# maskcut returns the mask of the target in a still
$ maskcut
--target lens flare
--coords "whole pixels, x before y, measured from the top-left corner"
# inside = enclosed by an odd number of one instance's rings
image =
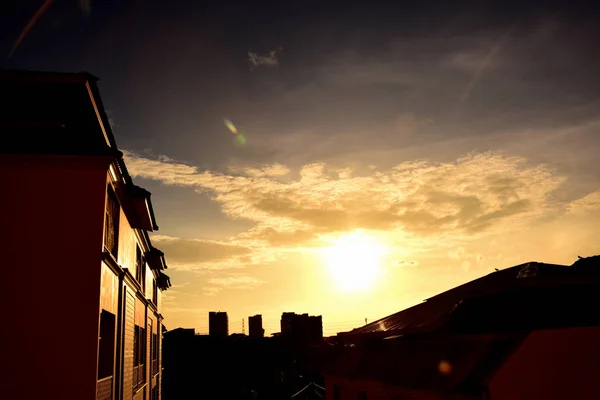
[[[237,129],[233,123],[229,120],[228,119],[224,119],[224,123],[225,125],[232,133],[237,135],[239,133]]]
[[[452,371],[452,366],[448,361],[444,360],[443,360],[439,362],[438,367],[438,371],[443,375],[447,375],[451,373]]]
[[[237,129],[233,123],[228,119],[224,119],[224,125],[234,134],[233,141],[234,146],[239,147],[243,147],[246,145],[247,141],[247,137]]]
[[[244,147],[247,141],[246,137],[242,134],[239,134],[235,136],[233,141],[234,145],[238,147]]]
[[[36,23],[46,11],[51,4],[52,4],[54,0],[46,0],[40,7],[32,17],[29,21],[12,47],[8,57],[10,59],[20,44],[28,34]]]

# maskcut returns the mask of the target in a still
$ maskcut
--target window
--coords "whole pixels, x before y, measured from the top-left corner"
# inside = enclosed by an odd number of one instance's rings
[[[133,375],[133,388],[135,389],[145,383],[146,376],[145,372],[146,344],[146,329],[143,328],[135,324],[134,331],[134,361],[133,368],[134,366]]]
[[[119,219],[120,215],[120,208],[115,194],[109,183],[107,192],[107,196],[105,214],[105,223],[104,246],[115,258],[117,258],[118,248]]]
[[[158,289],[157,284],[155,279],[153,279],[152,282],[153,286],[152,297],[152,301],[158,308]]]
[[[358,394],[358,400],[367,400],[367,397],[366,392],[362,391],[359,391]]]
[[[339,385],[334,385],[334,392],[333,396],[334,400],[341,400],[341,394]]]
[[[153,330],[151,325],[150,324],[151,334],[151,352],[150,350],[151,358],[151,374],[154,375],[158,373],[158,337],[157,333]]]
[[[109,377],[113,375],[114,359],[115,333],[115,315],[102,309],[100,317],[99,338],[98,365],[98,380]]]
[[[159,400],[158,383],[151,391],[151,400]]]
[[[142,291],[145,292],[145,276],[146,268],[145,259],[141,250],[139,246],[136,246],[136,279],[140,284],[142,288]]]

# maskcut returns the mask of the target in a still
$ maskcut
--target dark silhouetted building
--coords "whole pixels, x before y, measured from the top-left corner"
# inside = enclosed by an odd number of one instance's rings
[[[322,316],[310,316],[307,314],[296,314],[292,312],[283,312],[281,320],[281,336],[292,341],[302,343],[316,343],[323,339],[322,322]]]
[[[232,334],[226,337],[219,337],[207,335],[194,335],[185,329],[175,329],[164,334],[164,361],[163,400],[208,399],[241,400],[280,400],[284,399],[305,400],[316,398],[322,399],[322,389],[324,382],[320,373],[322,369],[320,361],[332,346],[313,346],[300,348],[281,338],[253,338],[240,334]],[[314,387],[306,388],[312,382]]]
[[[255,316],[251,316],[248,318],[249,324],[248,322],[249,328],[249,336],[252,337],[264,337],[264,330],[262,326],[262,316],[260,315],[253,315]]]
[[[326,399],[435,399],[457,400],[462,399],[504,400],[517,399],[600,399],[600,385],[597,378],[600,373],[600,315],[595,308],[600,302],[600,255],[581,259],[570,266],[531,262],[495,272],[437,295],[417,305],[351,331],[338,334],[338,339],[344,345],[325,371]]]
[[[209,312],[209,335],[214,336],[228,336],[228,317],[226,312]]]
[[[14,282],[3,287],[0,298],[4,306],[3,317],[11,326],[2,332],[4,366],[2,398],[17,400],[23,399],[104,400],[137,399],[142,400],[159,399],[162,381],[162,292],[170,287],[169,277],[163,273],[166,265],[163,253],[153,247],[148,233],[157,229],[149,192],[133,184],[103,108],[95,77],[86,73],[0,71],[0,102],[4,104],[0,120],[0,130],[5,138],[0,151],[0,171],[6,195],[0,196],[0,207],[4,211],[3,226],[8,234],[0,243],[0,252]]]

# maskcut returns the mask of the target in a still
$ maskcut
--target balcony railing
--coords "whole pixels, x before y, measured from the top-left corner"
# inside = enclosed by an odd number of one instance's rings
[[[134,389],[139,387],[140,386],[144,383],[145,383],[145,365],[141,364],[142,365],[134,366],[133,371],[133,383],[132,385]]]
[[[109,376],[98,381],[97,384],[97,391],[96,400],[112,400],[113,377]]]

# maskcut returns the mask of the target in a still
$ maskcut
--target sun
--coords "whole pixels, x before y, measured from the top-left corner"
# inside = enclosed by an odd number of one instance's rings
[[[323,254],[328,271],[334,281],[340,290],[347,291],[362,291],[373,287],[381,273],[381,264],[385,251],[385,247],[380,240],[375,237],[364,234],[360,232],[355,232],[339,237],[331,246],[324,249]]]

